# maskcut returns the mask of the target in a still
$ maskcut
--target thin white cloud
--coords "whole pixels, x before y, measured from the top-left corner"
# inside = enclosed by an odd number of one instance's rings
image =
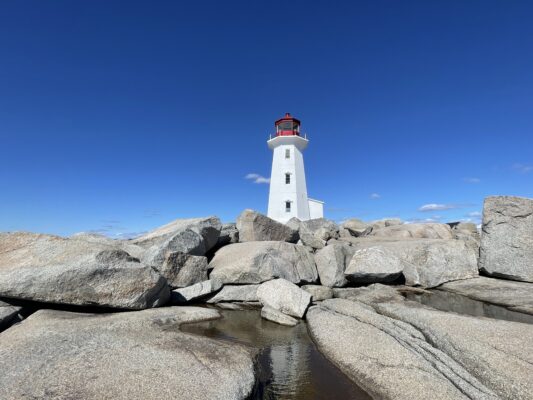
[[[511,168],[521,173],[528,173],[533,171],[533,165],[527,164],[515,163]]]
[[[245,179],[251,180],[254,182],[252,183],[261,184],[269,184],[270,182],[270,178],[267,178],[260,175],[256,173],[250,173],[245,176]]]
[[[441,211],[447,210],[454,209],[458,208],[458,206],[454,204],[445,204],[429,203],[431,204],[426,204],[419,207],[418,211],[424,212]]]
[[[470,212],[466,214],[467,217],[474,218],[478,218],[482,216],[482,213],[478,211],[472,211],[474,212]]]
[[[463,178],[464,182],[471,184],[477,184],[481,182],[482,181],[478,178],[474,177],[469,177],[467,178]]]
[[[381,198],[381,195],[377,193],[374,193],[370,194],[370,199],[376,200],[377,199]]]

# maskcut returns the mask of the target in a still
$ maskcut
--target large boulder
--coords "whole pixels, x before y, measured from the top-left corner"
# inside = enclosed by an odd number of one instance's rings
[[[300,221],[300,225],[299,230],[300,234],[306,232],[311,234],[321,240],[326,241],[330,239],[335,239],[339,237],[339,226],[335,222],[322,218]]]
[[[342,223],[342,227],[349,231],[352,236],[361,236],[368,229],[370,225],[357,218],[352,218],[347,220]]]
[[[476,277],[478,276],[477,265],[477,255],[474,249],[469,246],[463,241],[452,239],[448,240],[440,239],[412,239],[408,240],[384,241],[380,240],[375,241],[369,240],[365,241],[361,240],[352,246],[356,249],[375,247],[387,251],[402,260],[404,267],[402,274],[405,278],[406,284],[410,286],[435,287],[445,282]]]
[[[533,199],[507,196],[486,197],[484,204],[479,267],[482,272],[497,277],[520,281],[533,282]]]
[[[344,274],[346,267],[355,253],[355,248],[345,243],[333,243],[319,250],[315,253],[315,260],[320,281],[322,285],[330,287],[339,287],[346,286],[348,282]]]
[[[162,265],[169,256],[174,252],[180,252],[193,255],[203,256],[216,245],[219,237],[222,225],[218,217],[205,217],[207,218],[179,219],[156,229],[131,241],[132,243],[146,249],[141,259],[146,265],[158,266]]]
[[[193,307],[166,307],[157,309],[134,312],[107,314],[86,314],[47,310],[40,310],[21,323],[0,334],[0,370],[7,373],[0,373],[0,398],[5,399],[162,399],[245,399],[250,395],[254,385],[254,369],[253,356],[248,349],[236,344],[183,333],[179,329],[179,324],[219,318],[217,310]]]
[[[257,290],[257,295],[262,305],[279,311],[284,314],[299,318],[303,317],[311,301],[311,294],[292,283],[284,279],[275,279],[261,284]]]
[[[349,281],[360,283],[391,282],[400,277],[407,263],[386,249],[379,247],[367,247],[369,248],[360,249],[355,252],[346,269],[344,274]]]
[[[261,241],[232,244],[221,248],[210,262],[209,267],[213,269],[209,278],[217,279],[224,284],[250,284],[259,283],[276,278],[283,278],[295,283],[314,283],[317,279],[317,273],[313,257],[304,247],[290,243],[277,241]]]
[[[226,285],[217,293],[206,302],[208,303],[236,302],[255,302],[259,301],[257,294],[258,284],[254,284],[250,285]]]
[[[239,233],[239,242],[262,241],[276,241],[297,242],[299,238],[297,231],[291,228],[253,210],[246,209],[238,216],[236,226]]]
[[[382,237],[405,238],[418,238],[441,239],[452,239],[453,237],[450,226],[446,224],[432,223],[415,223],[409,224],[391,225],[372,229],[369,235]]]
[[[50,235],[26,233],[0,233],[0,296],[12,298],[62,304],[85,305],[93,305],[129,309],[142,309],[164,304],[169,298],[170,292],[166,280],[149,266],[145,265],[125,251],[106,244],[72,238],[68,239]]]
[[[308,310],[307,317],[310,332],[320,350],[353,380],[374,398],[387,399],[500,399],[525,399],[533,397],[533,325],[465,316],[434,310],[413,302],[408,302],[385,296],[364,304],[358,301],[338,299],[327,300]]]
[[[166,258],[161,266],[155,267],[164,278],[166,278],[168,283],[171,288],[178,288],[190,286],[208,279],[208,264],[207,257],[201,256],[196,256],[180,252],[171,252]]]

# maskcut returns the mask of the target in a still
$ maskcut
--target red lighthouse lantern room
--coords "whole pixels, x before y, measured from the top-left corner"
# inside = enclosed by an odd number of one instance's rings
[[[276,132],[276,136],[300,136],[300,121],[289,114],[291,113],[286,113],[283,118],[279,119],[275,122]]]

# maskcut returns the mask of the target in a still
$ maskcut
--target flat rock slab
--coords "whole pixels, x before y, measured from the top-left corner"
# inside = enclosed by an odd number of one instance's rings
[[[301,288],[311,294],[313,302],[322,301],[333,297],[333,292],[332,288],[326,286],[318,285],[305,285],[301,287]]]
[[[172,291],[171,300],[173,304],[184,304],[204,297],[213,293],[217,291],[221,288],[221,284],[219,282],[211,280],[206,280],[184,288],[177,289]]]
[[[170,292],[166,280],[149,266],[145,265],[118,246],[102,241],[92,241],[85,238],[62,238],[57,236],[19,232],[0,234],[0,297],[12,298],[62,304],[101,306],[130,309],[143,309],[164,304],[169,298]]]
[[[39,311],[21,323],[0,334],[0,398],[5,399],[122,399],[126,400],[139,399],[243,399],[250,395],[254,382],[254,369],[252,357],[247,349],[238,345],[183,333],[179,329],[179,324],[217,318],[220,314],[215,310],[192,307],[172,307],[135,312],[108,314],[84,314],[46,310]]]
[[[502,306],[514,311],[521,312],[533,315],[533,283],[525,282],[520,282],[482,277],[446,283],[438,287],[438,289],[462,295],[472,299]]]
[[[508,196],[494,196],[486,198],[484,204],[479,266],[480,270],[495,277],[529,282],[533,282],[533,199]]]
[[[280,311],[275,309],[268,306],[264,306],[261,310],[261,317],[267,320],[283,325],[290,326],[294,326],[298,324],[298,320],[297,319],[285,314]]]
[[[309,309],[307,316],[310,331],[321,350],[353,380],[375,398],[386,399],[529,399],[533,397],[533,325],[467,316],[439,311],[408,301],[386,301],[366,304],[355,301],[340,299],[331,299]]]
[[[313,256],[302,246],[280,241],[258,241],[232,244],[226,246],[217,251],[209,266],[212,270],[210,279],[217,279],[224,284],[256,284],[276,278],[283,278],[294,283],[312,283],[316,281],[318,276]]]
[[[209,303],[232,302],[258,302],[259,300],[257,296],[257,288],[261,285],[255,284],[257,285],[226,285],[216,294],[207,301]]]

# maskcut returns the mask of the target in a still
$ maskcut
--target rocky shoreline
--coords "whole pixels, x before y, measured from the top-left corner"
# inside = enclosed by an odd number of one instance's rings
[[[352,380],[375,399],[467,398],[472,399],[533,399],[533,325],[457,314],[438,310],[406,299],[402,294],[409,291],[439,290],[498,305],[516,312],[533,315],[533,199],[496,195],[485,200],[481,232],[471,223],[429,224],[407,224],[395,219],[367,223],[353,218],[340,225],[325,219],[302,221],[291,219],[285,226],[254,211],[245,209],[234,224],[224,224],[216,217],[177,220],[132,240],[115,240],[92,234],[78,234],[68,238],[26,232],[0,233],[0,331],[0,379],[0,398],[123,398],[244,399],[250,396],[255,383],[254,353],[244,346],[180,332],[179,324],[220,317],[217,309],[261,308],[262,318],[288,327],[307,322],[310,334],[320,350]],[[79,312],[46,309],[75,306]],[[90,308],[102,309],[103,313],[86,312]],[[190,306],[209,303],[212,308]]]

